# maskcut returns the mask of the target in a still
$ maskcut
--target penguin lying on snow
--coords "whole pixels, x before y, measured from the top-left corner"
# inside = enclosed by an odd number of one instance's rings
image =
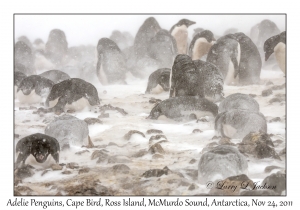
[[[267,133],[267,124],[264,115],[259,112],[252,112],[248,110],[234,109],[218,114],[215,120],[215,130],[217,133],[217,135],[221,135],[223,137],[233,138],[237,138],[241,139],[251,132],[257,132],[259,131]]]
[[[182,96],[180,97],[170,98],[163,101],[159,103],[151,110],[150,115],[146,118],[149,119],[157,119],[162,115],[166,116],[168,118],[175,119],[188,118],[192,116],[190,115],[196,115],[197,119],[198,118],[209,115],[216,116],[218,111],[218,106],[204,98],[189,96]]]
[[[98,78],[102,85],[117,84],[126,84],[125,79],[125,75],[127,71],[125,60],[119,48],[116,44],[116,43],[111,40],[107,38],[103,38],[99,40],[97,47],[98,56],[97,69],[96,71]]]
[[[87,145],[88,143],[88,136],[89,132],[87,123],[86,122],[75,117],[70,115],[64,115],[57,118],[48,125],[45,129],[45,134],[46,134],[53,137],[57,139],[62,149],[65,147],[72,146],[78,146]]]
[[[271,54],[274,53],[278,64],[280,68],[284,73],[286,72],[285,61],[285,57],[286,39],[286,33],[285,31],[277,35],[271,37],[265,41],[264,46],[265,57],[265,61],[267,61]]]
[[[52,81],[56,84],[67,79],[70,79],[70,76],[67,74],[61,71],[57,70],[50,70],[45,72],[44,72],[40,74],[39,75],[48,79]]]
[[[223,100],[221,102],[219,105],[219,109],[218,112],[220,113],[228,111],[235,109],[247,110],[253,112],[259,112],[259,105],[257,101],[250,96],[246,94],[239,93],[235,93],[228,96]]]
[[[86,107],[93,106],[101,104],[100,103],[97,90],[93,85],[81,79],[77,78],[70,78],[72,79],[65,80],[53,86],[49,95],[46,101],[46,106],[50,107],[52,110],[61,112],[65,109],[80,110],[84,109]]]
[[[40,163],[44,163],[47,159],[50,154],[58,164],[59,160],[59,156],[60,148],[58,141],[54,138],[45,134],[37,133],[25,137],[19,140],[16,146],[16,152],[19,153],[17,159],[16,164],[18,164],[22,162],[24,164],[29,155],[33,155],[37,162]]]
[[[166,68],[161,68],[163,69],[159,69],[154,72],[149,76],[147,88],[145,93],[148,94],[157,94],[162,92],[163,91],[169,91],[170,83],[170,69]]]
[[[213,43],[213,41],[216,41],[212,32],[208,30],[205,30],[201,32],[196,34],[193,38],[192,42],[190,43],[189,50],[189,55],[192,59],[193,60],[197,60],[199,59],[208,53]]]
[[[22,103],[27,104],[31,104],[43,102],[47,97],[50,92],[52,87],[55,84],[50,80],[48,79],[38,75],[32,75],[23,79],[18,87],[16,95],[18,100]]]
[[[180,21],[173,26],[172,27],[170,30],[170,34],[174,37],[177,43],[178,53],[179,54],[185,54],[187,53],[188,45],[188,33],[187,28],[192,25],[196,23],[187,19],[181,19]]]

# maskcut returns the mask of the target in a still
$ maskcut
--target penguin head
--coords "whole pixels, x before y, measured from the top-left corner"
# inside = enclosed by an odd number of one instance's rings
[[[161,74],[159,79],[158,84],[162,87],[164,91],[169,91],[170,87],[170,72],[168,71],[169,72],[165,72]]]
[[[157,32],[157,30],[158,32],[161,28],[159,24],[155,18],[154,17],[150,17],[146,19],[143,24],[145,26],[147,26],[147,28],[150,28]]]
[[[172,71],[177,72],[182,72],[190,70],[196,70],[196,67],[190,56],[189,56],[185,54],[180,54],[176,56],[172,67]]]
[[[36,140],[32,142],[31,149],[31,154],[35,157],[36,161],[40,163],[44,163],[45,162],[47,158],[50,153],[50,144],[48,140],[44,138],[40,138],[42,139],[36,139]]]
[[[196,22],[188,20],[189,19],[182,19],[175,25],[178,27],[183,26],[181,25],[185,25],[187,28],[192,25],[196,23]]]
[[[98,42],[97,47],[98,55],[104,54],[107,51],[116,51],[121,52],[118,46],[115,42],[108,38],[101,38]]]
[[[200,31],[199,37],[203,37],[204,38],[210,43],[213,41],[216,41],[215,37],[214,39],[214,34],[209,30],[205,30],[201,32]]]
[[[26,78],[23,79],[20,84],[17,90],[18,93],[21,89],[23,93],[25,95],[29,95],[34,88],[35,90],[35,85],[33,79],[30,78],[33,76],[34,76],[36,75],[32,75],[32,76],[30,76]]]

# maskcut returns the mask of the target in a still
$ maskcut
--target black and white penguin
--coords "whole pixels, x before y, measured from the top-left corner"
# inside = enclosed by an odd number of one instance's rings
[[[45,101],[46,106],[50,107],[50,110],[61,112],[67,109],[78,111],[91,106],[99,105],[100,103],[97,90],[93,85],[81,79],[77,78],[71,78],[54,85],[53,86],[50,93],[47,98],[46,103]]]
[[[240,45],[237,41],[227,35],[222,37],[218,39],[216,43],[211,47],[209,52],[207,56],[207,60],[206,61],[211,63],[217,66],[220,70],[223,76],[224,84],[227,85],[234,85],[238,84],[238,76],[239,68],[240,56],[241,52]]]
[[[171,69],[165,68],[161,68],[163,69],[159,69],[154,72],[149,76],[147,88],[145,93],[148,94],[158,94],[164,91],[169,91],[170,87],[170,73]]]
[[[31,104],[43,102],[45,101],[47,97],[50,92],[52,87],[55,83],[44,77],[37,75],[32,75],[23,79],[19,85],[16,95],[20,103],[27,104]]]
[[[68,44],[65,33],[62,30],[58,29],[52,29],[49,34],[48,39],[45,46],[45,52],[46,56],[52,63],[56,65],[57,68],[63,66],[64,60],[66,57],[68,50]]]
[[[70,79],[70,76],[67,74],[59,70],[51,70],[44,72],[40,74],[39,75],[48,79],[52,81],[56,84],[67,79]]]
[[[248,110],[236,109],[231,109],[233,110],[226,111],[219,114],[217,116],[215,119],[215,128],[216,134],[220,136],[225,137],[232,139],[241,139],[251,132],[257,132],[259,131],[267,133],[267,123],[265,119],[264,115],[259,112],[253,112]]]
[[[27,36],[20,36],[18,39],[18,41],[22,41],[23,42],[29,47],[30,47],[31,50],[33,51],[33,49],[34,51],[33,46],[31,42],[28,38]]]
[[[209,52],[210,49],[213,44],[213,41],[216,41],[212,32],[208,30],[205,30],[195,35],[192,40],[189,47],[189,56],[193,59],[191,60],[196,60],[200,59]]]
[[[286,33],[285,31],[277,35],[271,37],[265,41],[264,46],[265,57],[265,61],[267,61],[270,56],[270,55],[274,53],[278,64],[281,70],[285,73],[286,73],[285,57],[286,53],[285,54],[286,48]]]
[[[200,60],[195,60],[193,61],[196,67],[199,72],[199,77],[201,78],[198,80],[203,82],[202,86],[205,98],[215,103],[220,101],[224,99],[223,94],[224,96],[223,89],[223,85],[224,85],[222,73],[220,72],[219,68],[212,64],[211,63]]]
[[[176,41],[174,38],[167,30],[162,29],[158,32],[157,32],[155,36],[150,40],[149,45],[147,50],[148,52],[149,57],[150,57],[156,60],[159,68],[171,68],[175,57],[177,54],[177,46]]]
[[[159,24],[155,18],[154,17],[151,17],[147,18],[139,29],[135,37],[134,42],[134,52],[137,60],[138,60],[144,57],[147,53],[147,49],[151,40],[161,28]]]
[[[203,84],[202,78],[199,76],[200,74],[195,64],[189,56],[185,54],[180,54],[176,56],[174,63],[172,67],[170,78],[170,92],[169,97],[188,96],[197,96],[204,97],[204,93]]]
[[[219,105],[219,109],[218,112],[220,113],[229,111],[235,109],[247,110],[253,112],[259,112],[259,105],[257,101],[247,94],[237,93],[235,93],[228,96],[223,100],[221,102]]]
[[[188,44],[188,27],[196,23],[196,22],[188,20],[189,19],[181,19],[179,22],[172,26],[171,30],[170,28],[170,33],[175,39],[177,44],[178,54],[187,54]]]
[[[257,46],[253,43],[251,39],[243,33],[234,33],[236,34],[228,35],[229,36],[233,38],[239,42],[241,52],[240,55],[240,59],[239,66],[237,74],[239,81],[238,80],[239,85],[245,85],[258,84],[260,81],[260,76],[262,65],[262,61]]]
[[[56,139],[59,143],[62,151],[64,148],[68,148],[74,146],[79,146],[88,145],[88,136],[89,132],[87,123],[83,120],[81,120],[73,116],[65,114],[54,119],[51,123],[46,126],[45,130],[45,134],[51,136]]]
[[[107,38],[101,38],[98,42],[97,48],[98,56],[97,68],[96,71],[98,78],[102,85],[119,84],[126,84],[125,80],[127,70],[125,60],[118,46],[111,40]]]
[[[34,62],[35,58],[33,53],[31,49],[26,43],[22,41],[19,41],[15,44],[14,49],[15,47],[14,53],[15,57],[14,58],[15,68],[19,68],[17,70],[22,72],[27,75],[31,75],[36,74],[36,71],[34,66]]]
[[[18,153],[18,156],[16,162],[17,168],[21,161],[24,165],[26,160],[31,154],[33,156],[38,163],[43,163],[47,160],[49,155],[51,155],[56,162],[57,163],[59,163],[59,160],[60,146],[57,140],[54,138],[50,136],[43,134],[39,133],[35,133],[35,134],[30,135],[23,138],[19,140],[16,146],[16,153]]]
[[[175,97],[167,99],[163,101],[162,101],[156,105],[154,107],[151,111],[149,117],[148,115],[147,119],[157,119],[162,115],[168,118],[179,120],[183,118],[185,118],[189,119],[191,115],[196,115],[197,119],[202,118],[200,117],[208,116],[215,117],[217,114],[218,110],[218,106],[212,102],[204,98],[201,98],[197,96],[181,96],[179,97]]]

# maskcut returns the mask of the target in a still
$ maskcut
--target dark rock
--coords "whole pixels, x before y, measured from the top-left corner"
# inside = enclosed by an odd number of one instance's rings
[[[277,169],[283,169],[281,167],[277,166],[267,166],[264,171],[266,173],[270,173],[272,170]]]
[[[75,169],[79,168],[79,165],[77,163],[73,162],[69,163],[66,165],[66,168]]]
[[[41,175],[42,176],[49,172],[51,170],[44,170]]]
[[[32,195],[30,194],[34,191],[32,189],[26,186],[17,186],[16,188],[15,186],[15,191],[20,192],[20,191],[25,193],[25,195]]]
[[[157,133],[160,134],[164,133],[160,130],[154,129],[150,129],[149,131],[148,129],[146,133],[149,134]]]
[[[200,122],[208,122],[208,120],[204,117],[201,118],[196,121],[197,123]]]
[[[152,98],[150,98],[149,103],[156,103],[154,104],[159,103],[163,100]]]
[[[62,170],[63,167],[58,164],[52,164],[51,166],[52,170]]]
[[[190,120],[197,120],[197,118],[196,114],[192,113],[191,113],[188,118]]]
[[[192,169],[185,169],[186,174],[192,178],[193,180],[197,180],[198,178],[198,170]]]
[[[100,119],[96,118],[85,118],[84,120],[88,125],[92,125],[97,123],[102,124],[102,121]]]
[[[90,168],[81,168],[83,169],[79,169],[78,174],[87,173],[90,171]]]
[[[139,134],[144,137],[146,136],[141,132],[136,130],[133,130],[129,131],[126,135],[125,133],[124,139],[126,140],[130,140],[131,136],[136,133],[137,134]]]
[[[269,80],[266,84],[267,86],[272,85],[274,85],[274,83],[270,81]]]
[[[114,165],[112,168],[115,173],[121,173],[128,174],[130,170],[130,169],[127,165],[123,164],[116,164],[118,165]]]
[[[85,182],[81,184],[68,186],[63,189],[67,194],[69,196],[108,196],[113,195],[113,192],[106,187],[94,181],[95,182],[88,181],[90,182]]]
[[[272,94],[273,93],[272,89],[266,89],[268,90],[263,90],[262,92],[262,96],[265,97],[266,97]]]
[[[122,114],[122,115],[126,115],[128,114],[125,110],[118,107],[114,107],[109,104],[107,105],[105,105],[101,106],[99,110],[102,112],[105,112],[107,110],[115,110]]]
[[[120,146],[113,142],[108,142],[110,143],[106,146],[115,146],[120,147]]]
[[[199,129],[194,129],[192,133],[201,133],[204,132]]]
[[[155,143],[157,144],[152,145],[149,149],[148,151],[152,154],[158,153],[163,154],[165,154],[165,152],[161,145],[159,143]]]
[[[102,114],[97,117],[99,118],[109,118],[109,113],[100,113]]]
[[[196,159],[191,159],[189,163],[190,164],[194,164],[196,161]]]
[[[108,163],[128,163],[132,162],[130,159],[125,156],[112,156],[108,158]]]
[[[221,136],[213,136],[212,140],[217,140],[221,139]]]
[[[285,141],[278,139],[274,141],[273,142],[275,146],[283,143]]]
[[[285,148],[283,149],[279,152],[279,154],[280,156],[285,155],[286,155],[286,148]]]
[[[214,142],[212,142],[208,144],[204,147],[213,147],[218,146],[218,143]]]
[[[193,184],[189,186],[188,190],[191,191],[196,189],[197,188],[199,187],[197,186],[193,183]]]
[[[265,196],[278,195],[272,190],[246,190],[244,191],[243,191],[239,194],[242,196]]]
[[[153,143],[151,142],[157,140],[158,140],[162,138],[167,139],[165,135],[159,134],[160,135],[151,136],[149,140],[149,144]]]
[[[235,144],[231,142],[229,138],[225,137],[223,137],[219,140],[218,144],[223,145],[228,145],[235,146]]]
[[[261,186],[265,186],[264,185],[271,187],[269,189],[273,190],[279,195],[281,195],[282,192],[286,190],[286,174],[279,172],[278,172],[270,175],[263,180]],[[273,189],[274,188],[276,189]]]
[[[68,175],[72,173],[71,171],[67,170],[66,170],[61,173],[67,175]]]
[[[285,83],[281,85],[274,85],[272,88],[272,90],[280,90],[285,88]]]
[[[15,177],[17,177],[22,180],[22,179],[33,176],[34,174],[33,168],[34,169],[31,165],[23,164],[25,165],[23,165],[20,167],[15,169],[14,173],[15,175]]]
[[[165,167],[162,169],[152,169],[147,171],[142,174],[142,176],[146,178],[153,177],[159,177],[163,175],[168,175],[168,173],[172,172],[167,168],[169,167]]]
[[[143,156],[147,154],[149,152],[145,149],[142,149],[140,150],[136,153],[133,155],[131,156],[137,158],[138,158]]]
[[[109,155],[107,154],[102,150],[96,150],[92,153],[91,158],[91,160],[93,160],[97,158],[98,158],[97,163],[103,162],[104,161],[109,158]]]
[[[272,119],[268,122],[270,123],[275,122],[280,122],[281,120],[281,118],[280,117],[276,117]]]

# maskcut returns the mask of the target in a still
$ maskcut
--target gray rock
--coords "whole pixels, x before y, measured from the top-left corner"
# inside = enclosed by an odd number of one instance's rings
[[[271,188],[273,190],[278,194],[281,195],[282,192],[286,190],[286,174],[279,172],[275,173],[274,173],[267,177],[263,180],[261,186],[264,186],[275,187],[275,189]]]

